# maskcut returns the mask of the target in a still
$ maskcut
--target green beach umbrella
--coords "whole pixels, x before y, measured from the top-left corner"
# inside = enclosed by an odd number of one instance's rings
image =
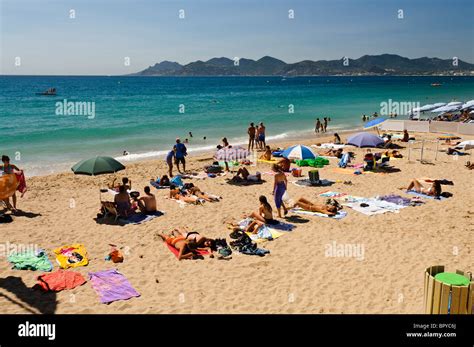
[[[89,159],[83,160],[75,164],[71,169],[75,174],[94,175],[104,174],[109,173],[114,173],[121,170],[125,169],[125,166],[113,158],[105,156],[99,156]]]

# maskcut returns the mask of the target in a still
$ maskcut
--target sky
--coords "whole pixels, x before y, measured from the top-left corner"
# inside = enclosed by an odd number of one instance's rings
[[[0,0],[0,74],[31,75],[113,75],[137,72],[164,60],[176,61],[182,64],[197,60],[207,60],[213,57],[245,58],[256,59],[269,55],[289,63],[305,60],[320,60],[339,59],[346,56],[354,59],[366,54],[378,54],[389,53],[414,58],[426,56],[450,59],[456,57],[474,64],[474,0],[194,0]],[[294,10],[294,18],[289,18],[289,10]],[[70,18],[73,9],[75,18]]]

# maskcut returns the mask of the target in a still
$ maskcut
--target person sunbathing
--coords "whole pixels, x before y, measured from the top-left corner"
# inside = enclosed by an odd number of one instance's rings
[[[272,159],[272,152],[270,146],[267,145],[266,148],[265,153],[260,156],[260,159],[264,160],[269,161]]]
[[[202,251],[209,251],[211,259],[213,256],[212,252],[217,251],[216,242],[215,240],[201,235],[199,232],[192,231],[188,231],[183,228],[177,228],[172,231],[174,237],[178,237],[183,236],[189,243],[190,248]]]
[[[376,160],[374,154],[370,151],[372,150],[368,149],[364,157],[364,161],[366,164],[364,167],[364,171],[367,171],[374,170],[376,166]]]
[[[132,204],[131,202],[131,198],[125,187],[125,185],[121,185],[120,187],[119,185],[119,193],[116,194],[114,198],[114,202],[116,206],[119,216],[124,217],[128,217],[133,214],[135,213],[135,208]]]
[[[232,181],[238,182],[244,180],[242,181],[255,182],[260,182],[261,180],[261,173],[257,171],[255,175],[251,175],[248,170],[244,167],[243,167],[238,170],[236,175],[232,178]]]
[[[399,158],[403,158],[403,155],[397,150],[389,150],[384,152],[384,155],[388,157]]]
[[[185,191],[184,191],[180,189],[174,185],[170,185],[170,198],[175,200],[182,201],[186,203],[197,204],[203,201],[204,200],[202,200],[196,196],[191,195]]]
[[[217,202],[221,199],[219,197],[202,192],[198,187],[193,185],[193,186],[188,189],[189,194],[193,195],[199,198],[203,199],[208,202]]]
[[[164,242],[178,250],[178,260],[189,259],[193,259],[197,257],[197,252],[191,248],[193,247],[189,245],[190,241],[186,239],[184,235],[176,236],[166,235],[158,232],[157,235],[161,237]]]
[[[143,214],[152,214],[156,212],[157,211],[156,200],[155,195],[150,192],[150,188],[151,187],[147,186],[144,188],[145,196],[139,198],[138,201],[138,206],[140,210]]]
[[[468,160],[465,166],[470,170],[474,169],[474,163],[472,163],[469,161]]]
[[[336,149],[338,150],[332,149],[328,149],[327,151],[322,153],[323,156],[325,156],[341,158],[343,154],[343,149]]]
[[[291,162],[290,160],[286,158],[282,158],[277,164],[283,172],[289,172],[290,170]]]
[[[335,216],[337,213],[337,206],[326,204],[323,205],[314,203],[302,197],[295,202],[293,207],[299,207],[307,211],[316,212],[326,214],[329,216]]]
[[[263,196],[263,195],[259,197],[260,207],[259,205],[259,210],[255,212],[253,212],[249,215],[246,217],[252,218],[257,221],[259,221],[265,224],[275,224],[276,222],[273,218],[273,211],[271,206],[268,202],[265,196]]]
[[[423,194],[431,196],[438,197],[440,196],[442,192],[441,185],[439,180],[424,179],[424,181],[431,184],[430,186],[426,187],[418,180],[413,178],[407,188],[399,188],[402,190],[406,189],[407,192],[412,191]]]

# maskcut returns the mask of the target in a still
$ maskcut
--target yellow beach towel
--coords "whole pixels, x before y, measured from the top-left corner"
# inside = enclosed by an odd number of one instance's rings
[[[266,241],[269,241],[266,239],[258,238],[258,236],[249,232],[246,232],[246,233],[254,242],[258,243]],[[276,239],[285,234],[285,233],[277,231],[277,230],[270,228],[269,229],[270,231],[273,239]]]
[[[278,163],[278,160],[271,160],[259,159],[256,161],[263,163],[269,163],[271,164]]]
[[[56,260],[60,267],[64,269],[71,268],[88,265],[87,252],[85,248],[82,244],[74,244],[72,245],[66,245],[58,248],[52,251],[56,254]]]

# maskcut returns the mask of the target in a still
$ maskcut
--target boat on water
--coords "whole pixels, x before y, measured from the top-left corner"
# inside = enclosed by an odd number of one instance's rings
[[[440,83],[431,83],[432,88],[433,87],[438,87],[443,85]]]
[[[43,92],[39,92],[35,94],[37,95],[42,95],[51,96],[56,95],[56,88],[50,88]]]

